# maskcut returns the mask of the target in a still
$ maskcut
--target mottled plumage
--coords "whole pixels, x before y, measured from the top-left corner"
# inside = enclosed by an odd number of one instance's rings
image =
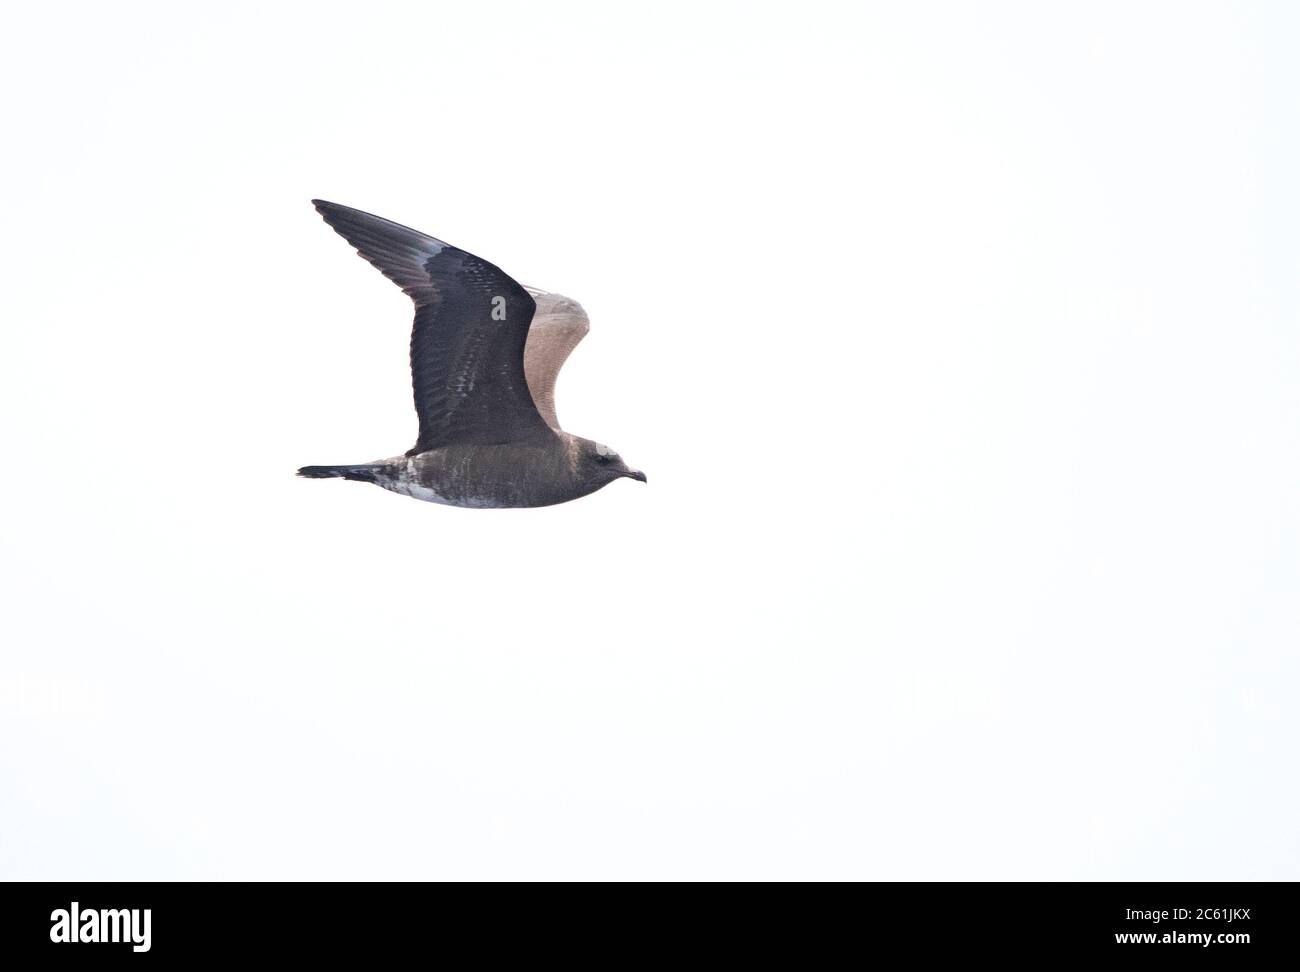
[[[585,312],[574,300],[534,288],[525,288],[491,263],[405,226],[347,207],[315,199],[314,204],[325,220],[361,254],[412,298],[416,309],[410,351],[415,409],[420,423],[416,445],[404,456],[355,465],[303,467],[298,474],[310,478],[342,478],[375,483],[390,490],[424,500],[465,507],[526,507],[550,505],[581,497],[620,477],[645,481],[645,474],[629,469],[611,449],[562,431],[555,413],[555,379],[566,358],[590,328]]]

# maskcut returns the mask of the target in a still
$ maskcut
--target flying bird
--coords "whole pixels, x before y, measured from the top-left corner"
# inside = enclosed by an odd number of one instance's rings
[[[371,483],[403,495],[446,505],[494,508],[547,506],[583,497],[622,477],[646,482],[645,473],[629,468],[612,448],[561,430],[554,403],[555,378],[568,356],[589,330],[588,317],[576,300],[520,284],[488,261],[397,223],[335,203],[313,199],[313,205],[331,227],[414,301],[415,313],[410,350],[415,409],[419,420],[418,441],[405,455],[362,464],[302,467],[297,474],[309,478],[339,478]]]

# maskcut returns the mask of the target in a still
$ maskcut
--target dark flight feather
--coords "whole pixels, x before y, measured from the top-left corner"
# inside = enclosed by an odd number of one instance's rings
[[[532,295],[499,268],[469,253],[389,220],[330,202],[312,200],[320,215],[364,257],[412,298],[416,311],[411,341],[411,363],[415,406],[419,421],[419,436],[408,456],[451,444],[495,444],[542,439],[555,435],[534,404],[524,372],[524,349],[536,305]]]

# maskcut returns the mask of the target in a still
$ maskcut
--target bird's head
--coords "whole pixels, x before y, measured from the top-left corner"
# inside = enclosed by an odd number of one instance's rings
[[[644,483],[648,480],[644,472],[630,468],[616,452],[607,446],[588,440],[579,440],[579,473],[584,479],[597,482],[603,485],[618,478],[629,478]]]

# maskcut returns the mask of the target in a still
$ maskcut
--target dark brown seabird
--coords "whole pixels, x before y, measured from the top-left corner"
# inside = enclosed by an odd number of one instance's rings
[[[389,220],[330,202],[312,200],[322,217],[365,258],[413,299],[416,308],[410,355],[419,432],[415,446],[403,456],[355,465],[303,467],[297,473],[308,478],[341,478],[373,483],[397,493],[432,502],[465,507],[535,507],[561,503],[587,495],[620,477],[646,482],[645,474],[629,468],[612,449],[561,430],[555,413],[554,386],[560,367],[590,328],[582,306],[565,297],[522,285],[485,260]]]

